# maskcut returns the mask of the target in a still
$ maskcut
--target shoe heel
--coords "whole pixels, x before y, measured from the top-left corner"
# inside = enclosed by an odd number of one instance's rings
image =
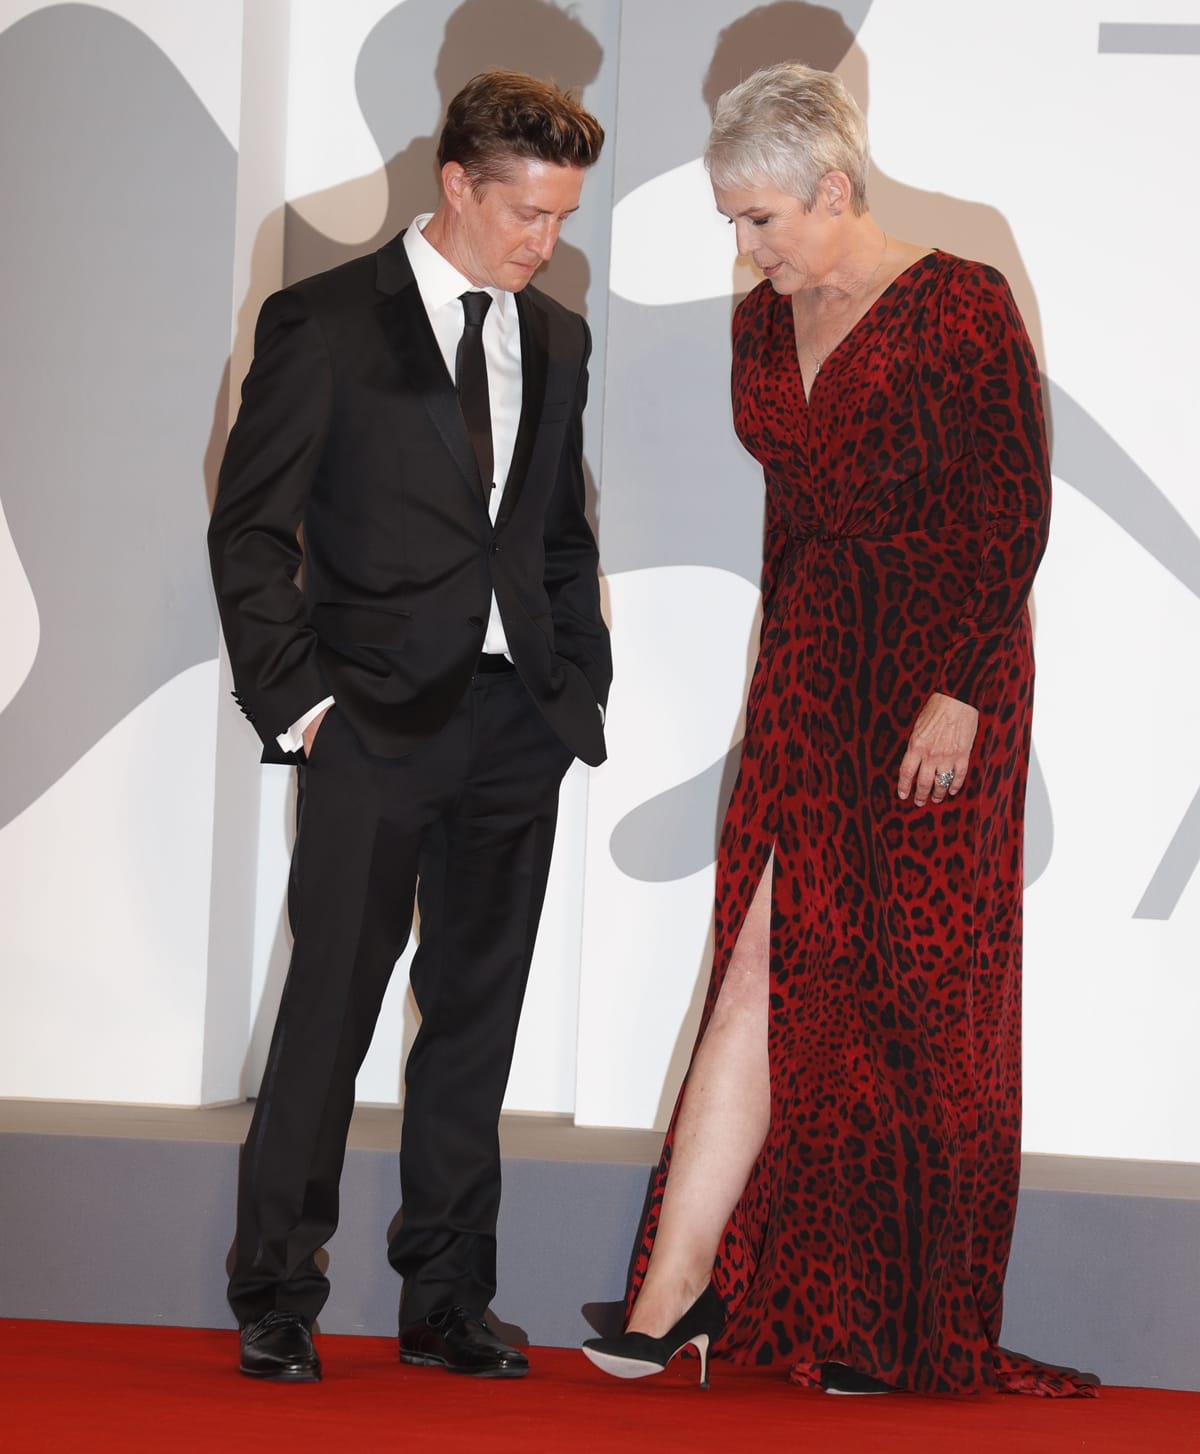
[[[710,1337],[708,1333],[701,1333],[691,1340],[692,1346],[696,1349],[700,1363],[700,1375],[699,1388],[707,1391],[710,1387],[708,1369],[709,1357]]]

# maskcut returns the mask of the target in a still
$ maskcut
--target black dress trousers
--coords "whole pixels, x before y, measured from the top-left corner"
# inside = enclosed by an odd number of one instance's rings
[[[242,1156],[235,1256],[228,1297],[241,1325],[274,1308],[316,1317],[329,1292],[314,1256],[337,1226],[341,1174],[358,1070],[367,1052],[393,965],[407,943],[419,893],[419,945],[410,978],[422,1022],[408,1059],[400,1160],[402,1209],[387,1255],[402,1277],[401,1327],[455,1303],[482,1314],[495,1292],[500,1165],[497,1127],[551,860],[560,782],[573,757],[547,725],[515,672],[476,675],[446,727],[405,758],[368,755],[335,704],[320,725],[311,759],[299,769],[298,819],[289,890],[293,951],[265,1073]]]

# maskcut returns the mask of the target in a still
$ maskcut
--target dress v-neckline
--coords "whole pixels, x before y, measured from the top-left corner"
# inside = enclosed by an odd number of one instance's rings
[[[939,256],[938,249],[930,249],[911,262],[895,276],[855,321],[839,341],[825,356],[817,367],[811,385],[806,388],[795,327],[795,318],[790,295],[779,295],[787,307],[787,316],[790,323],[791,346],[790,353],[796,368],[806,408],[811,406],[812,393],[821,374],[827,370],[836,356],[849,351],[847,347],[857,335],[864,331],[863,325],[879,310],[884,301],[891,299],[900,285],[908,282],[914,273],[932,258]]]

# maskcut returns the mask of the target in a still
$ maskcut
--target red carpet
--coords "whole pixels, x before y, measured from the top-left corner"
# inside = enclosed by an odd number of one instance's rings
[[[783,1374],[764,1374],[713,1363],[711,1392],[697,1390],[695,1362],[678,1362],[662,1377],[632,1384],[608,1379],[573,1350],[532,1349],[533,1372],[523,1381],[489,1383],[398,1365],[393,1340],[325,1336],[318,1341],[327,1376],[321,1385],[260,1385],[235,1373],[236,1337],[230,1332],[155,1327],[101,1326],[0,1320],[0,1448],[10,1454],[32,1451],[154,1451],[159,1454],[199,1450],[355,1451],[396,1450],[412,1454],[506,1454],[510,1451],[552,1451],[556,1454],[640,1454],[644,1451],[776,1450],[799,1454],[941,1454],[1039,1454],[1076,1450],[1092,1454],[1200,1454],[1200,1394],[1106,1387],[1098,1399],[1055,1401],[999,1395],[960,1401],[909,1396],[838,1398],[788,1387]]]

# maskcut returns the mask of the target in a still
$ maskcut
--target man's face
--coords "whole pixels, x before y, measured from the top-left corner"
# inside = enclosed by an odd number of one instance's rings
[[[563,223],[578,207],[585,170],[526,158],[513,159],[506,179],[487,183],[475,191],[457,163],[448,163],[442,174],[453,220],[448,241],[452,250],[451,262],[478,287],[492,287],[511,292],[520,292],[552,255]]]

